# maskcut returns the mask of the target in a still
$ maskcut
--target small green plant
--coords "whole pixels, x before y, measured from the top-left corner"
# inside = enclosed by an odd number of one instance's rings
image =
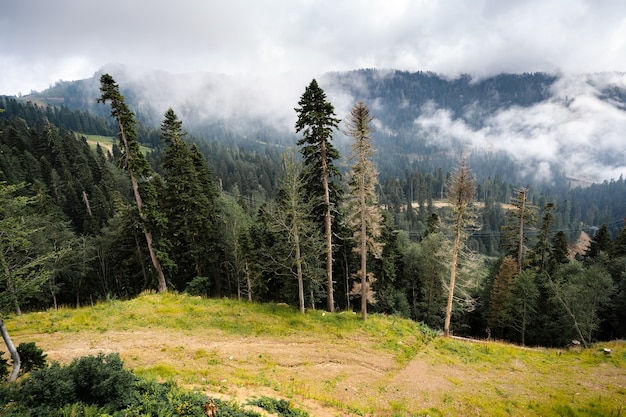
[[[47,356],[42,349],[38,348],[34,342],[25,342],[20,344],[17,348],[21,363],[21,372],[26,373],[44,368],[48,365],[46,360]]]
[[[309,414],[305,411],[295,408],[291,406],[290,402],[282,399],[278,400],[266,396],[262,396],[262,397],[248,401],[250,405],[254,405],[261,408],[270,413],[278,415],[282,417],[309,417]]]
[[[210,291],[210,279],[207,277],[195,277],[188,283],[186,289],[185,287],[185,292],[190,295],[195,296],[207,296]]]
[[[0,351],[0,379],[5,380],[6,380],[9,374],[8,364],[8,360],[4,357],[4,352]]]

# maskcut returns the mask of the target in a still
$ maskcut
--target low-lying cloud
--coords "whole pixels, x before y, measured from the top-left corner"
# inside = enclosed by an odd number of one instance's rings
[[[551,166],[559,166],[572,178],[595,182],[617,178],[626,172],[626,119],[625,104],[619,94],[611,95],[611,91],[626,91],[626,75],[613,73],[582,76],[564,76],[552,85],[550,99],[528,107],[512,107],[497,111],[484,119],[480,128],[473,128],[462,118],[454,118],[449,110],[438,108],[426,108],[424,113],[414,121],[420,127],[435,133],[434,137],[455,140],[465,144],[469,150],[496,151],[505,151],[525,168],[524,176],[536,181],[550,181]]]

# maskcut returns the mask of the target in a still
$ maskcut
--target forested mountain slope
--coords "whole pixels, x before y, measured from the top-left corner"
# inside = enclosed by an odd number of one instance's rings
[[[487,329],[508,340],[543,345],[564,345],[576,337],[587,342],[623,336],[625,282],[621,267],[625,260],[623,177],[582,188],[572,188],[557,160],[517,159],[504,148],[480,149],[508,119],[526,115],[517,127],[528,136],[507,142],[514,148],[542,126],[529,121],[529,114],[571,117],[575,111],[605,104],[598,113],[615,122],[621,113],[620,89],[608,91],[592,79],[581,83],[594,91],[563,102],[553,96],[561,80],[539,74],[480,81],[467,79],[443,80],[434,74],[358,71],[353,74],[327,74],[323,79],[338,112],[357,97],[368,101],[375,116],[375,145],[380,172],[377,193],[384,220],[380,225],[383,253],[367,262],[373,276],[371,311],[406,316],[438,329],[442,322],[443,284],[449,271],[450,206],[446,204],[446,186],[462,153],[476,176],[476,211],[464,242],[469,250],[460,270],[459,292],[455,296],[453,327],[456,333],[484,336]],[[6,235],[0,240],[10,271],[0,274],[5,310],[45,308],[60,303],[78,305],[109,297],[129,298],[155,286],[155,275],[140,236],[145,223],[133,208],[130,184],[118,146],[91,148],[84,135],[115,136],[118,130],[108,116],[109,106],[95,103],[97,96],[61,95],[92,82],[88,80],[77,83],[62,83],[32,100],[68,103],[45,108],[24,99],[2,98],[0,105],[0,207]],[[168,141],[150,121],[154,103],[177,102],[171,84],[150,92],[162,101],[150,101],[131,88],[127,95],[141,121],[135,126],[138,140],[150,149],[145,155],[154,173],[139,179],[155,187],[148,198],[155,215],[150,221],[170,289],[209,296],[293,303],[304,296],[307,308],[320,308],[326,300],[315,233],[306,234],[304,292],[295,289],[292,235],[284,228],[286,195],[284,149],[297,143],[292,123],[281,124],[279,118],[261,118],[248,102],[238,117],[204,118],[193,106],[183,107],[184,114],[199,116],[179,126],[174,114]],[[354,290],[357,266],[352,229],[342,219],[346,209],[340,199],[334,206],[333,265],[336,309],[354,309],[360,300]],[[583,229],[594,234],[590,247],[573,262],[566,248]],[[474,97],[469,104],[440,108],[459,95]],[[348,139],[337,133],[334,142],[345,161]],[[615,123],[606,129],[607,147],[597,146],[603,153],[617,136]],[[559,141],[563,132],[550,136],[548,128],[539,149],[550,148],[550,140]],[[576,160],[587,145],[581,141],[567,154]],[[338,175],[333,193],[342,195],[347,185]],[[400,102],[393,92],[415,91]],[[524,190],[526,212],[521,212],[519,195]],[[592,157],[581,165],[601,168]],[[520,85],[509,92],[505,79]],[[529,309],[518,309],[521,294]],[[82,108],[69,108],[76,103],[94,103]],[[587,125],[590,138],[599,133]],[[579,311],[566,309],[575,302]],[[525,84],[526,93],[514,93]],[[209,124],[193,124],[202,119]]]
[[[505,74],[483,79],[476,79],[468,75],[450,79],[428,72],[413,73],[390,70],[358,70],[349,72],[320,74],[319,80],[335,107],[339,118],[344,118],[357,100],[362,100],[371,107],[376,123],[377,162],[383,178],[403,176],[405,170],[431,172],[436,168],[451,169],[461,153],[470,153],[474,159],[472,167],[478,178],[501,176],[507,182],[542,184],[561,190],[578,181],[597,182],[618,178],[624,167],[621,149],[626,92],[624,74],[613,73],[570,76],[539,73],[527,74]],[[156,128],[167,108],[172,107],[180,116],[189,132],[200,138],[248,147],[261,142],[290,146],[295,143],[294,126],[297,97],[307,83],[287,74],[279,80],[268,78],[246,78],[209,73],[175,74],[110,65],[101,70],[111,72],[122,86],[126,100],[146,126]],[[96,105],[98,73],[89,79],[72,82],[59,82],[48,90],[23,98],[87,110],[106,116],[105,108]],[[337,134],[339,150],[345,150],[346,139]]]

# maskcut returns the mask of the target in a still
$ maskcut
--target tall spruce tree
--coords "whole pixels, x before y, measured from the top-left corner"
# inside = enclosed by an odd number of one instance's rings
[[[122,156],[119,160],[121,165],[127,170],[131,183],[136,206],[142,223],[143,232],[154,269],[158,279],[158,291],[163,292],[167,290],[167,285],[162,265],[154,245],[154,241],[151,226],[163,221],[157,210],[156,188],[151,179],[153,173],[149,164],[140,149],[135,127],[136,123],[134,114],[127,106],[118,86],[112,76],[104,73],[100,78],[100,90],[102,94],[98,101],[105,104],[110,100],[112,109],[111,115],[117,120],[119,131],[120,147],[122,151]]]
[[[164,188],[161,197],[163,210],[168,220],[167,225],[168,237],[172,245],[171,254],[172,259],[177,266],[176,276],[174,282],[181,291],[193,277],[204,276],[215,249],[214,244],[215,233],[217,189],[213,180],[207,163],[196,147],[188,145],[183,139],[186,133],[182,129],[182,123],[171,108],[165,114],[165,118],[161,125],[160,139],[166,146],[162,154],[161,161],[164,172]]]
[[[327,311],[334,311],[333,268],[333,215],[336,211],[341,192],[339,187],[333,182],[333,178],[340,178],[340,172],[332,162],[339,158],[339,153],[331,143],[333,132],[337,127],[340,121],[335,115],[333,105],[326,100],[326,95],[314,78],[301,97],[298,103],[299,107],[295,108],[298,118],[295,125],[296,133],[302,132],[302,138],[298,141],[298,145],[304,158],[305,170],[304,174],[309,196],[318,204],[314,215],[323,225],[326,247]]]
[[[530,255],[530,261],[540,274],[546,271],[551,254],[551,246],[550,241],[551,227],[554,220],[553,212],[555,208],[554,203],[549,203],[544,207],[541,225],[538,232],[535,245]]]
[[[373,120],[368,107],[360,100],[352,109],[346,120],[346,134],[354,139],[351,145],[352,153],[350,157],[352,164],[349,172],[348,193],[348,221],[354,232],[353,236],[357,243],[355,250],[360,254],[360,269],[358,273],[360,280],[361,314],[363,320],[367,319],[367,301],[374,302],[374,296],[371,287],[374,277],[367,269],[367,263],[368,253],[376,257],[380,257],[382,250],[382,244],[379,239],[381,232],[382,215],[377,203],[376,190],[378,172],[372,159],[374,154],[371,135],[372,130],[370,125]]]
[[[602,252],[607,253],[612,252],[612,247],[613,243],[612,241],[611,234],[606,224],[602,224],[593,236],[587,249],[584,255],[585,259],[588,261],[598,257]]]

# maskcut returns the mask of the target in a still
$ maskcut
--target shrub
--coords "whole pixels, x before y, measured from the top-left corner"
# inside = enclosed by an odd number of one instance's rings
[[[51,366],[31,373],[29,377],[23,381],[20,389],[17,395],[17,402],[21,403],[27,407],[37,411],[37,415],[47,414],[42,411],[53,408],[58,408],[78,401],[76,394],[75,385],[68,368],[60,366],[56,361]]]
[[[122,361],[117,353],[105,355],[101,353],[97,356],[86,356],[73,361],[69,366],[75,386],[77,398],[86,403],[110,407],[114,410],[118,410],[130,404],[136,377],[129,371],[124,369]]]
[[[130,404],[136,378],[131,372],[123,369],[123,364],[118,354],[101,355],[95,356],[87,356],[74,360],[70,365],[62,367],[57,363],[42,369],[33,371],[27,379],[23,381],[19,394],[20,401],[29,407],[38,410],[38,415],[44,415],[48,409],[58,409],[68,405],[80,402],[105,408],[111,411],[120,410]]]
[[[193,296],[205,296],[209,294],[210,290],[210,279],[207,277],[195,277],[188,283],[185,289],[185,292]]]
[[[290,402],[282,399],[278,400],[269,397],[263,396],[259,398],[251,401],[250,400],[250,404],[257,406],[265,410],[270,413],[278,415],[282,417],[307,417],[310,415],[308,413],[302,410],[296,408],[292,408]]]
[[[2,356],[4,356],[4,352],[0,351],[0,379],[5,380],[8,378],[9,374],[8,360],[7,359]]]
[[[46,359],[47,355],[43,353],[43,350],[38,348],[34,342],[26,342],[20,344],[17,348],[21,363],[21,367],[20,372],[25,373],[44,368],[48,365],[47,364]]]

